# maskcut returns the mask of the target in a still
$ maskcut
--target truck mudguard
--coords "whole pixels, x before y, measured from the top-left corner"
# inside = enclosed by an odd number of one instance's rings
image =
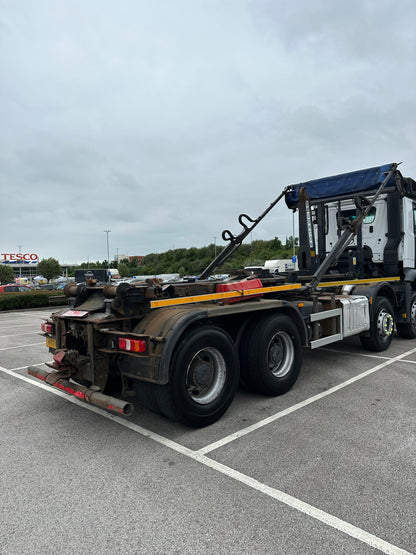
[[[258,318],[259,313],[272,310],[287,313],[292,317],[300,332],[303,344],[305,344],[307,332],[304,320],[299,310],[291,303],[283,300],[261,299],[262,300],[224,306],[213,304],[202,303],[173,308],[172,307],[160,308],[149,313],[134,329],[134,333],[149,335],[150,339],[151,349],[148,357],[143,357],[128,355],[121,355],[118,363],[121,371],[125,376],[163,385],[169,382],[169,371],[171,359],[175,348],[182,335],[191,327],[201,325],[206,322],[218,325],[230,334],[235,336],[238,330],[233,323],[233,317],[245,316],[246,321],[252,312],[253,318]]]

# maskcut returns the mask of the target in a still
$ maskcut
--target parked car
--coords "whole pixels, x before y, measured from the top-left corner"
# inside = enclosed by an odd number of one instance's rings
[[[46,284],[41,284],[36,286],[36,289],[41,290],[55,290],[57,289],[56,284],[50,283]]]
[[[14,284],[9,284],[7,285],[0,285],[0,293],[23,292],[28,292],[32,290],[29,286]]]

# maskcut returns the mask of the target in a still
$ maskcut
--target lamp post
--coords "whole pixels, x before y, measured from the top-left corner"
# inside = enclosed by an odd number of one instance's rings
[[[109,260],[109,236],[108,234],[112,231],[110,230],[104,230],[105,234],[106,232],[107,244],[107,266],[108,264],[107,271],[107,280],[109,283],[110,279],[110,274],[109,269],[110,271],[109,265],[110,267]]]
[[[19,276],[21,279],[21,274],[22,270],[21,266],[22,262],[20,259],[19,266]],[[21,251],[22,245],[18,245],[19,250],[19,254],[21,254]]]
[[[214,237],[214,260],[216,257],[216,241],[217,237],[215,235]]]

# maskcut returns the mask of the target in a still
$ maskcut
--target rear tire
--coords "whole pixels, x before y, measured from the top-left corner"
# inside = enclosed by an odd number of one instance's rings
[[[261,319],[243,338],[240,350],[241,372],[243,381],[249,389],[267,395],[275,396],[283,394],[290,390],[298,378],[302,363],[302,343],[300,334],[293,320],[284,314],[274,314]]]
[[[393,337],[394,325],[394,312],[391,303],[386,297],[381,296],[375,298],[371,307],[370,320],[370,330],[366,334],[360,335],[360,340],[363,347],[367,350],[379,352],[387,350],[391,343]]]
[[[416,338],[416,293],[411,298],[409,309],[409,316],[410,320],[409,323],[396,323],[397,333],[403,338],[408,339],[412,339]]]
[[[238,358],[234,343],[228,334],[221,329],[213,326],[206,326],[192,330],[186,334],[177,346],[170,367],[170,375],[168,384],[157,388],[156,392],[158,404],[162,414],[169,418],[194,427],[202,427],[211,424],[221,417],[228,408],[235,395],[239,380],[239,369]]]

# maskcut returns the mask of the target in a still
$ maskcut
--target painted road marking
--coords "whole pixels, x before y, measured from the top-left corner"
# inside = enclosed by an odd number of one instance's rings
[[[205,454],[221,447],[225,445],[273,422],[317,401],[342,389],[380,370],[393,363],[398,361],[411,354],[416,353],[416,348],[383,362],[376,366],[325,391],[290,407],[284,410],[236,432],[198,450],[199,454]]]
[[[319,351],[323,351],[335,353],[339,353],[348,355],[359,356],[384,360],[391,360],[391,357],[387,357],[379,355],[372,355],[364,353],[347,351],[337,349],[325,348],[319,348]],[[402,360],[402,362],[413,364],[416,364],[416,361],[410,360]]]
[[[18,334],[6,335],[0,335],[0,339],[12,337],[20,337],[26,335],[37,335],[40,333],[37,331],[32,331],[34,332],[16,333]]]
[[[40,323],[36,321],[36,322],[29,324],[11,324],[6,327],[2,328],[0,326],[0,332],[7,330],[7,331],[11,328],[15,328],[33,326],[38,326],[39,324]]]
[[[392,555],[412,555],[412,554],[376,536],[303,501],[275,488],[266,485],[253,478],[214,460],[201,453],[201,450],[195,451],[118,416],[105,412],[101,409],[83,402],[49,386],[17,373],[13,370],[9,370],[0,366],[0,371],[6,374],[66,399],[66,400],[133,431],[186,457],[218,472],[288,506],[322,523],[364,543],[384,553]],[[416,348],[376,367],[364,374],[368,375],[411,353],[416,352]],[[337,390],[342,388],[331,388],[326,394]],[[350,383],[358,380],[352,379]]]
[[[391,358],[392,357],[387,357],[385,356],[372,354],[357,352],[348,351],[337,349],[325,348],[321,347],[323,348],[319,348],[319,351],[323,351],[328,352],[345,354],[347,355],[360,356],[370,358],[374,358],[384,360],[390,360]]]
[[[45,346],[45,342],[41,342],[32,344],[21,345],[10,347],[0,348],[0,351],[2,351],[14,349],[18,349],[27,347],[43,345]]]

